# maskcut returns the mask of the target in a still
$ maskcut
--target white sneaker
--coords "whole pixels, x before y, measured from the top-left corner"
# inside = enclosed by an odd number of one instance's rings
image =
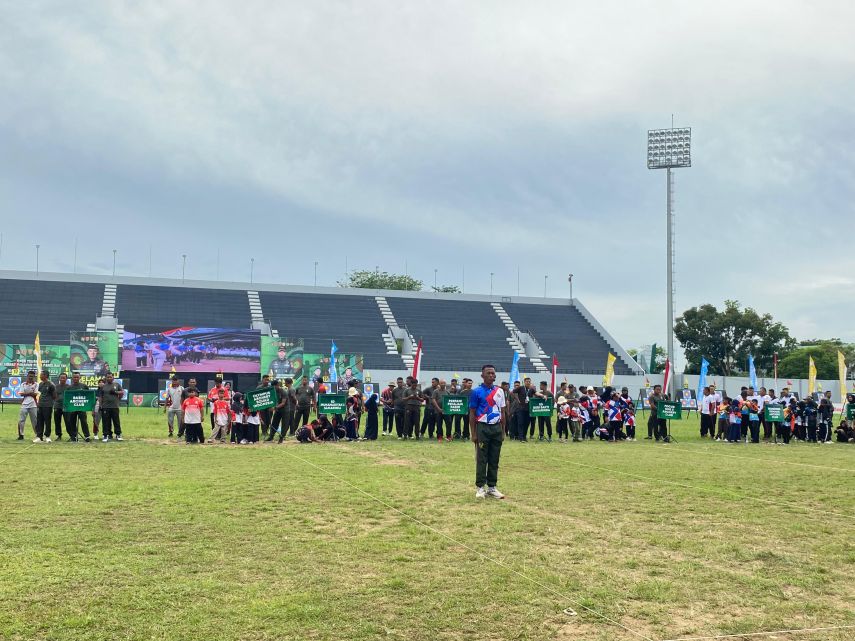
[[[123,441],[123,439],[121,435],[117,435],[119,436],[116,436],[116,440],[119,441]]]
[[[482,499],[486,498],[487,494],[487,492],[485,488],[484,487],[480,487],[476,492],[475,497],[477,499]]]
[[[106,436],[102,438],[102,442],[106,443],[109,442],[109,437],[106,437]]]
[[[43,442],[41,438],[37,437],[35,438],[34,438],[32,442],[35,443],[41,443]]]
[[[45,443],[50,443],[51,441],[52,440],[48,437],[45,437],[44,440]]]
[[[505,495],[499,491],[496,487],[489,487],[486,492],[486,495],[498,499],[504,499]]]

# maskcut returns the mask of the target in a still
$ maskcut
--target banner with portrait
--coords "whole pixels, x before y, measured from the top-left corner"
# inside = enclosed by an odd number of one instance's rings
[[[13,376],[25,377],[28,371],[38,369],[37,353],[33,344],[18,344],[0,343],[0,376],[6,377]],[[49,372],[51,379],[56,379],[60,373],[68,370],[69,356],[69,345],[51,345],[41,344],[41,350],[42,368]]]
[[[292,378],[295,384],[299,383],[303,375],[304,351],[304,342],[302,338],[297,339],[267,336],[261,336],[261,374],[267,374],[273,379],[279,379]]]

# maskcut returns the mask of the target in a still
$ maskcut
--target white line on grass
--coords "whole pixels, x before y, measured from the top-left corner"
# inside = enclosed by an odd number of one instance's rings
[[[707,488],[654,477],[647,476],[571,461],[565,459],[564,462],[573,465],[598,470],[648,481],[656,482],[691,489],[721,494],[728,494],[738,498],[749,500],[778,507],[787,507],[827,515],[832,515],[855,520],[855,515],[836,512],[825,509],[819,509],[797,504],[769,500],[744,494],[724,488]]]
[[[17,455],[23,453],[38,444],[32,442],[31,444],[21,449],[7,457],[1,460],[0,459],[0,463],[4,463]]]
[[[605,621],[617,626],[646,641],[656,641],[642,633],[632,629],[568,596],[520,572],[501,561],[491,557],[476,549],[431,526],[368,492],[328,470],[285,449],[287,455],[308,465],[320,471],[345,484],[376,502],[414,522],[419,525],[484,559],[491,562],[528,581],[536,586],[593,614]]]
[[[814,632],[839,630],[846,629],[854,629],[855,625],[839,625],[841,626],[817,627],[813,628],[795,629],[780,630],[760,632],[735,634],[707,636],[701,636],[681,637],[662,641],[700,641],[720,639],[726,639],[750,637],[765,636],[780,634],[802,634]]]

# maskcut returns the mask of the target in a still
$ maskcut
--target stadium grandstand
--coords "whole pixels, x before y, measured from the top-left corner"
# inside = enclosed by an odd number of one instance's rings
[[[339,353],[361,354],[364,370],[379,380],[411,370],[417,346],[421,340],[421,377],[476,372],[484,362],[495,363],[500,371],[508,372],[514,351],[520,355],[519,371],[545,375],[550,371],[552,356],[557,355],[559,373],[602,376],[609,351],[617,356],[615,375],[642,375],[638,365],[578,300],[336,288],[159,279],[71,274],[0,271],[0,344],[32,344],[37,330],[42,344],[68,344],[69,332],[116,332],[126,352],[134,342],[126,336],[145,336],[154,329],[231,328],[251,330],[275,340],[301,340],[304,352],[329,355],[333,340]],[[170,370],[167,363],[156,371],[130,371],[124,366],[121,373],[137,391],[156,391]],[[258,381],[257,373],[235,373],[238,386],[247,387]]]

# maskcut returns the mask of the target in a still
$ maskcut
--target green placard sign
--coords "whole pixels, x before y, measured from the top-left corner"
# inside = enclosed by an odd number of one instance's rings
[[[847,420],[855,420],[855,404],[850,403],[846,405],[846,416]]]
[[[278,402],[278,394],[273,386],[259,388],[246,392],[247,405],[251,411],[255,411],[267,409],[274,407]]]
[[[442,406],[443,414],[448,415],[463,415],[467,414],[469,409],[468,404],[469,397],[466,395],[459,395],[455,394],[442,397]]]
[[[767,422],[782,422],[784,419],[784,407],[780,405],[772,405],[766,404],[764,407],[764,417]]]
[[[87,390],[80,389],[76,390],[65,390],[63,400],[63,409],[68,412],[81,411],[93,411],[95,406],[95,390]]]
[[[670,420],[671,419],[680,419],[682,407],[680,402],[676,401],[659,401],[657,404],[657,418]]]
[[[317,402],[317,414],[344,414],[346,410],[346,394],[319,394]]]
[[[534,397],[529,400],[529,415],[536,417],[540,416],[544,417],[551,416],[553,411],[553,402],[551,398],[534,398]]]

